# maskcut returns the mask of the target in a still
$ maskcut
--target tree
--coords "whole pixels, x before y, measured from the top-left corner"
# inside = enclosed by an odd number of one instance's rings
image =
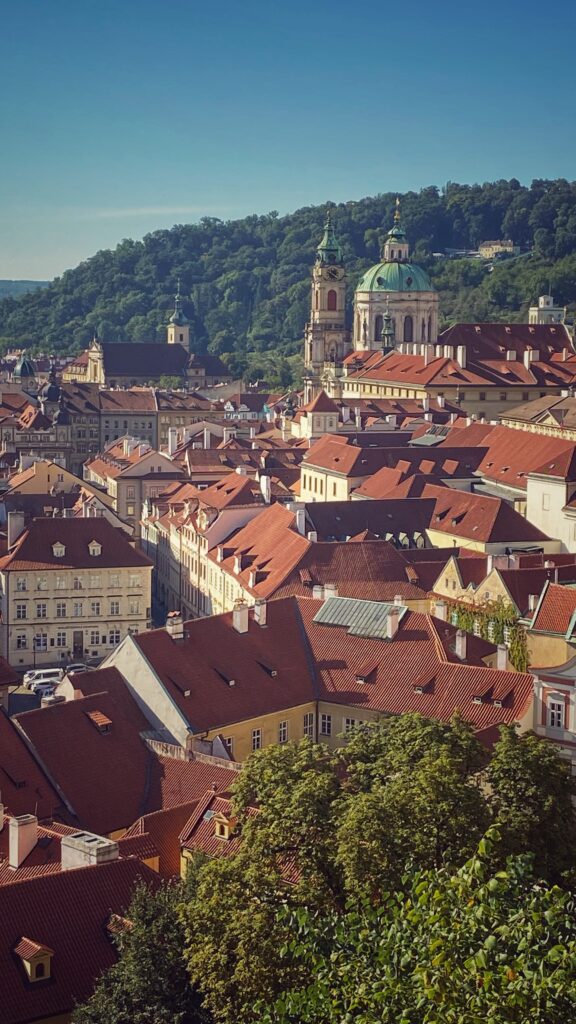
[[[576,816],[572,802],[576,791],[576,782],[571,773],[570,762],[561,758],[552,744],[530,732],[520,736],[514,726],[500,726],[500,739],[496,744],[487,772],[487,780],[492,791],[490,802],[492,813],[500,828],[501,840],[501,855],[530,851],[534,856],[535,869],[542,877],[557,883],[568,873],[571,879],[575,879],[574,854],[576,847]]]
[[[282,994],[273,1006],[260,1004],[260,1020],[267,1024],[328,1024],[353,1021],[363,1024],[506,1024],[561,1024],[574,1019],[576,1008],[576,922],[572,895],[534,882],[529,858],[510,859],[506,870],[492,875],[490,868],[493,847],[500,839],[495,829],[480,842],[477,854],[456,872],[438,868],[405,876],[403,891],[386,893],[379,905],[351,903],[343,916],[333,911],[323,915],[280,909],[278,915],[291,933],[291,940],[278,952],[281,959],[303,970],[307,983]]]
[[[73,1024],[195,1024],[207,1018],[199,1010],[200,1000],[190,984],[183,955],[184,945],[184,928],[178,916],[178,904],[189,892],[183,884],[164,883],[154,892],[144,885],[137,887],[126,915],[129,925],[117,935],[119,959],[98,981],[94,993],[85,1005],[76,1009],[73,1015]]]
[[[172,375],[163,375],[159,378],[158,387],[164,390],[176,390],[182,388],[183,382],[180,377]]]

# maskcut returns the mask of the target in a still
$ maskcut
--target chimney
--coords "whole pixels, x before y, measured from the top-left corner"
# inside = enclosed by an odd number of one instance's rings
[[[443,352],[444,358],[450,359],[450,360],[454,358],[454,351],[453,346],[449,345],[443,345]]]
[[[230,440],[234,438],[236,434],[235,428],[231,427],[223,426],[223,440],[225,444]],[[209,444],[204,446],[209,448]],[[210,435],[209,429],[208,434]],[[251,437],[253,436],[251,432]]]
[[[313,530],[307,532],[307,540],[312,543],[313,543],[317,542],[318,538],[317,531]]]
[[[176,641],[184,639],[184,628],[182,616],[180,611],[173,611],[168,613],[166,621],[166,632]]]
[[[211,436],[209,428],[205,427],[203,431],[203,449],[210,449]]]
[[[430,402],[429,397],[430,396],[426,395],[422,398],[422,408],[424,412],[428,412],[430,407]]]
[[[19,868],[37,844],[38,836],[38,820],[36,816],[31,814],[27,814],[9,819],[9,866],[14,869]]]
[[[529,594],[528,601],[528,608],[530,612],[534,612],[538,601],[538,595],[534,594]]]
[[[256,599],[254,606],[254,619],[257,624],[262,627],[267,626],[267,603],[265,599]]]
[[[334,583],[326,583],[324,586],[324,599],[335,598],[339,596],[338,586]]]
[[[497,657],[496,668],[501,671],[508,671],[508,653],[507,648],[505,644],[497,644]]]
[[[387,633],[387,640],[393,640],[396,636],[398,631],[399,621],[399,610],[395,605],[389,608],[386,621]]]
[[[246,467],[242,465],[238,465],[235,469],[236,474],[243,476],[248,476]]]
[[[248,632],[249,622],[249,608],[247,603],[242,599],[237,599],[234,604],[233,613],[233,627],[238,633],[243,634]]]
[[[177,431],[175,427],[170,427],[168,431],[168,453],[171,457],[174,454],[177,448]]]
[[[7,540],[8,550],[10,550],[13,545],[24,530],[25,522],[24,513],[19,511],[9,511],[7,518]]]
[[[467,354],[466,350],[466,346],[461,345],[456,348],[457,358],[457,362],[463,369],[466,368],[466,358]]]
[[[271,477],[263,474],[260,478],[260,487],[261,493],[266,504],[271,504]]]
[[[400,594],[396,594],[394,598],[394,605],[397,607],[401,607],[403,604],[403,596]]]
[[[487,556],[486,573],[487,575],[493,570],[494,566],[494,557],[492,554],[488,554]]]
[[[78,832],[71,835],[63,836],[61,840],[61,871],[82,867],[95,865],[117,860],[119,856],[119,848],[117,842],[98,835],[86,832]]]
[[[256,427],[254,426],[250,426],[250,430],[249,435],[251,440],[253,440],[256,436]]]
[[[509,361],[515,361],[517,357],[516,351],[514,350],[507,350],[506,353],[506,360]]]
[[[466,660],[467,642],[467,636],[464,630],[458,629],[456,633],[455,644],[455,652],[458,659],[462,661]]]
[[[295,511],[295,523],[297,531],[300,535],[305,536],[306,534],[306,512],[304,507],[298,507]]]
[[[435,605],[435,617],[443,621],[447,621],[447,604],[445,600],[441,599],[437,599]]]
[[[315,584],[312,588],[312,598],[316,600],[323,600],[324,594],[324,589],[322,585]]]
[[[437,397],[437,404],[440,409],[443,409],[445,406],[445,398],[443,394],[438,394]]]
[[[361,411],[360,407],[355,407],[354,412],[355,421],[355,425],[357,430],[361,430],[362,428]]]

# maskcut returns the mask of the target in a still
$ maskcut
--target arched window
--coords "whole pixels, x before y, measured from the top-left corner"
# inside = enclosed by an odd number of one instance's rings
[[[395,254],[395,250],[393,249],[391,249],[390,255],[391,259],[394,259]]]
[[[319,294],[317,290],[316,289],[315,296],[315,309],[318,310],[319,306]]]
[[[380,342],[382,337],[383,323],[383,318],[382,314],[378,314],[375,319],[374,334],[374,342]]]
[[[356,316],[356,339],[360,341],[361,332],[361,328],[360,313],[358,312]]]
[[[337,292],[333,289],[329,289],[327,296],[327,309],[330,311],[337,311]]]
[[[403,338],[404,342],[413,342],[413,317],[409,315],[404,318],[404,334]]]
[[[45,977],[45,964],[41,961],[36,964],[35,975],[36,979]]]
[[[432,316],[430,315],[428,319],[428,328],[427,335],[428,335],[427,339],[429,342],[432,341]]]
[[[421,339],[424,343],[426,340],[426,323],[425,319],[422,319],[421,326]]]

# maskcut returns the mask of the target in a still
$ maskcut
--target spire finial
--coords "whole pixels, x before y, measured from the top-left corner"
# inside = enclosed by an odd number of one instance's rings
[[[400,205],[400,200],[399,196],[396,197],[395,206],[394,221],[397,225],[401,221]]]

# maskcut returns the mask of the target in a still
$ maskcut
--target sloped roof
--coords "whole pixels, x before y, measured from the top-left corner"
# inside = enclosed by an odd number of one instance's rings
[[[308,403],[300,407],[300,412],[313,413],[315,412],[339,414],[339,409],[336,403],[328,396],[324,390],[322,390]]]
[[[428,484],[423,491],[423,498],[435,498],[435,508],[429,524],[429,529],[471,540],[481,541],[485,543],[523,542],[530,543],[541,543],[550,539],[504,500],[474,493]]]
[[[151,560],[139,550],[131,546],[124,530],[115,527],[103,517],[85,518],[76,517],[63,519],[47,518],[34,519],[17,541],[12,551],[0,560],[0,569],[12,571],[38,569],[49,570],[83,569],[124,568],[143,568],[152,565]],[[90,555],[89,546],[93,540],[101,545],[101,553],[96,556]],[[59,543],[66,547],[64,557],[57,557],[53,552],[53,545]]]
[[[132,858],[42,876],[0,887],[0,917],[2,924],[0,939],[0,999],[2,1024],[22,1024],[29,1021],[42,1020],[69,1013],[91,995],[96,979],[117,960],[115,948],[106,931],[106,924],[111,912],[124,915],[139,879],[155,888],[160,882],[158,875]],[[26,935],[32,937],[32,941],[53,951],[50,981],[30,984],[15,950]]]
[[[549,582],[545,585],[531,624],[530,629],[537,632],[566,636],[576,611],[576,589]]]
[[[576,442],[498,425],[474,424],[468,427],[452,429],[436,451],[446,447],[471,447],[481,445],[485,451],[478,468],[479,475],[488,480],[521,490],[526,490],[527,476],[530,472],[542,472],[546,465],[550,466],[554,463],[568,467],[572,465],[572,458]]]
[[[19,731],[4,709],[0,706],[0,791],[5,810],[14,816],[30,813],[36,814],[39,820],[68,816],[60,796],[29,750]]]
[[[163,375],[180,374],[184,373],[189,357],[188,352],[179,344],[153,343],[103,343],[102,347],[104,362],[104,371],[107,376],[126,376],[158,378]]]

